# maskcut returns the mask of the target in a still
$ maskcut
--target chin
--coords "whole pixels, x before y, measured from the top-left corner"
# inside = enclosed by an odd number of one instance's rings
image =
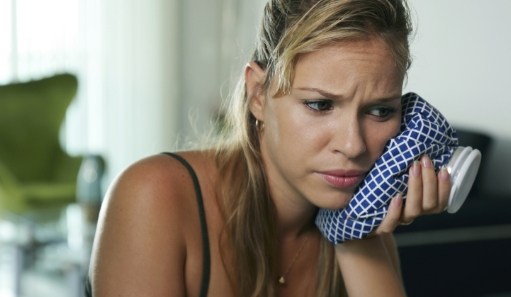
[[[353,196],[353,192],[348,194],[342,193],[340,196],[338,192],[334,198],[326,199],[322,199],[318,205],[316,205],[320,208],[333,209],[341,209],[346,207]]]

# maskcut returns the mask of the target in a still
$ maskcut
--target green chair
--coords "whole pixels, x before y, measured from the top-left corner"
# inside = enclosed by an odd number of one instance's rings
[[[77,78],[70,74],[59,74],[51,77],[33,81],[17,83],[0,86],[0,211],[21,214],[40,209],[60,207],[75,201],[77,175],[83,158],[71,156],[64,152],[59,141],[60,128],[64,119],[68,106],[76,95],[78,84]]]

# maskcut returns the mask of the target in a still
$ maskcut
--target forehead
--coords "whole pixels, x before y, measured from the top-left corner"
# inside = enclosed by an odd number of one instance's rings
[[[321,81],[325,83],[332,82],[330,83],[337,84],[350,79],[372,79],[379,78],[398,82],[403,80],[404,74],[400,71],[390,48],[385,41],[379,38],[369,38],[369,39],[346,41],[330,44],[312,52],[300,55],[297,60],[295,66],[295,71],[292,85],[300,84],[303,80],[310,81]]]

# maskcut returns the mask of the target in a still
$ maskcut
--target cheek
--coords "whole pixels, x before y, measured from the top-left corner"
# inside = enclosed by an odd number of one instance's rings
[[[279,154],[279,159],[285,159],[290,162],[296,162],[298,157],[301,160],[311,154],[315,154],[328,142],[327,129],[324,124],[320,125],[304,115],[302,111],[298,108],[289,108],[285,110],[279,110],[278,114],[271,117],[271,121],[265,128],[265,135],[268,147],[275,154]]]
[[[368,129],[369,133],[368,134],[368,149],[370,153],[373,163],[382,155],[386,145],[389,140],[397,135],[399,131],[400,125],[400,121],[395,121],[387,123],[384,127],[375,125]]]
[[[286,152],[291,154],[305,149],[306,143],[309,147],[313,142],[315,135],[308,125],[301,118],[290,112],[281,114],[268,128],[272,129],[267,131],[269,141],[275,150],[285,150]]]

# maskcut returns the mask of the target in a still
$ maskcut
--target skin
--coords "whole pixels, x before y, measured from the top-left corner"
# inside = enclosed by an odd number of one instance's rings
[[[254,63],[248,63],[245,73],[247,91],[251,112],[264,126],[260,132],[262,156],[277,214],[278,254],[278,270],[284,273],[293,262],[299,248],[303,248],[286,277],[288,285],[278,287],[278,296],[312,296],[316,259],[320,234],[312,222],[318,207],[340,208],[347,204],[359,181],[358,175],[364,175],[382,152],[386,141],[398,132],[400,121],[400,98],[404,75],[398,71],[387,46],[380,39],[374,39],[335,44],[301,56],[297,61],[291,93],[274,98],[275,88],[263,89],[265,72]],[[181,164],[166,156],[155,156],[137,162],[120,175],[107,194],[101,213],[91,261],[91,277],[95,296],[198,296],[202,269],[202,253],[197,208],[190,178]],[[335,246],[336,256],[349,296],[405,296],[400,276],[398,257],[392,232],[400,223],[409,223],[419,215],[442,212],[446,207],[450,185],[448,173],[443,170],[437,175],[426,156],[411,167],[406,205],[400,196],[393,199],[386,217],[374,234],[366,239],[347,242]],[[236,296],[230,288],[228,273],[229,267],[224,267],[217,244],[223,223],[215,193],[218,174],[211,152],[181,152],[196,171],[204,198],[212,258],[209,296]],[[351,181],[333,183],[343,179]]]
[[[295,76],[290,94],[275,98],[270,98],[275,88],[254,98],[251,110],[257,119],[265,124],[261,138],[261,148],[266,170],[275,202],[282,204],[286,214],[294,210],[285,208],[289,206],[308,210],[310,216],[314,215],[316,206],[326,208],[342,208],[348,203],[357,185],[382,153],[386,142],[399,131],[401,106],[400,101],[403,77],[396,68],[384,42],[358,42],[326,47],[319,51],[303,55],[297,63]],[[359,182],[348,187],[336,188],[325,182],[324,178],[335,177],[330,173],[335,171],[357,174]],[[265,73],[253,66],[254,72],[258,73],[258,78],[263,78]],[[302,218],[301,222],[309,221]]]

